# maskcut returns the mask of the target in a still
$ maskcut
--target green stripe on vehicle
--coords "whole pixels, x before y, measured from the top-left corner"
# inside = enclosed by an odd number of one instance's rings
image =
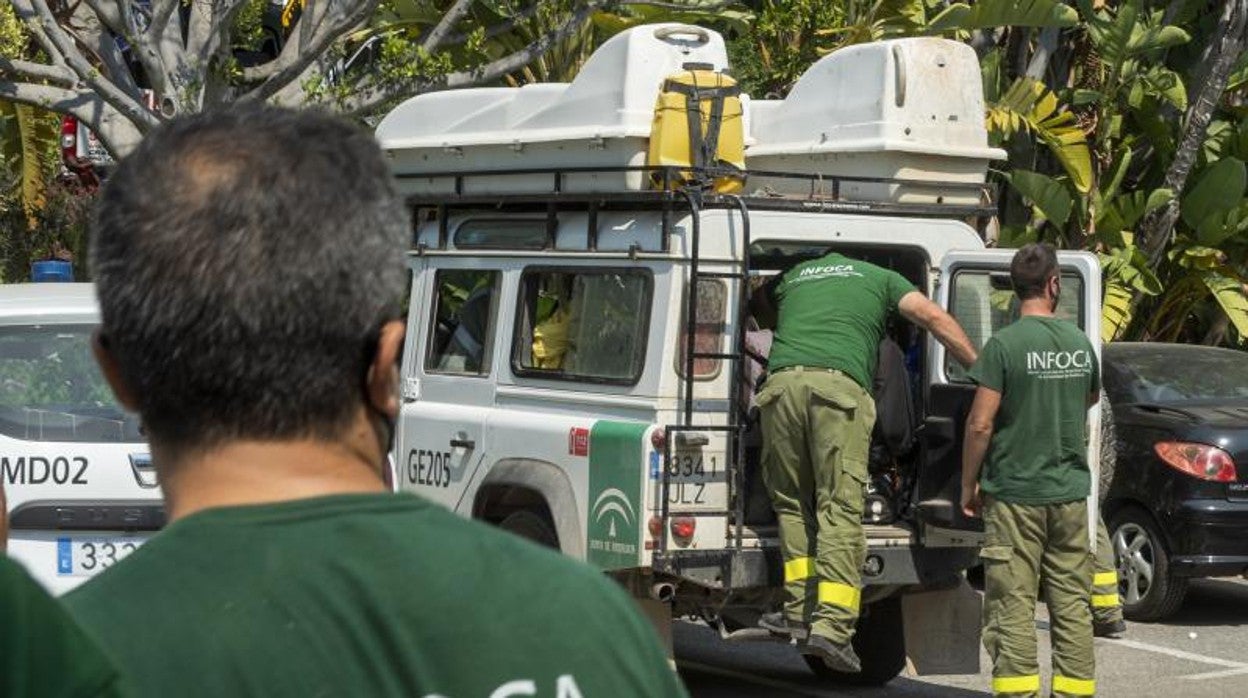
[[[641,491],[643,476],[643,438],[648,428],[647,424],[604,421],[597,421],[591,430],[589,456],[589,505],[586,560],[606,570],[634,567],[640,564]]]

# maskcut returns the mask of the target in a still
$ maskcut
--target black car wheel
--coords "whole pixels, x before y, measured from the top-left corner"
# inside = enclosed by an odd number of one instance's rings
[[[1117,560],[1120,595],[1124,613],[1128,619],[1138,621],[1152,621],[1164,619],[1178,610],[1186,593],[1188,579],[1170,574],[1168,553],[1155,524],[1147,513],[1135,507],[1126,507],[1115,514],[1111,526],[1111,538]]]
[[[558,536],[548,518],[539,513],[526,509],[513,512],[502,520],[499,524],[499,528],[520,536],[543,546],[555,549],[559,548]]]

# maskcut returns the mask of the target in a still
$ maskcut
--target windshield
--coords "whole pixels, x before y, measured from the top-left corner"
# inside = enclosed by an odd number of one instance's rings
[[[27,325],[0,327],[0,434],[13,438],[36,441],[102,442],[125,442],[142,441],[136,416],[126,414],[116,403],[95,362],[90,350],[91,325]]]
[[[1248,353],[1209,347],[1141,344],[1129,346],[1109,346],[1106,351],[1106,383],[1113,400],[1124,403],[1169,403],[1215,399],[1248,399]]]

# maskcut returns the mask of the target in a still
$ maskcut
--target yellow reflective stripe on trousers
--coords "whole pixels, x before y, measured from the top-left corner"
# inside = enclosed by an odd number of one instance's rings
[[[800,557],[787,561],[784,565],[784,577],[786,583],[803,580],[811,576],[812,558],[808,557]]]
[[[992,689],[994,693],[999,694],[1039,692],[1040,688],[1040,675],[1033,675],[994,677],[992,681]]]
[[[1080,696],[1093,696],[1095,693],[1095,681],[1090,679],[1077,679],[1064,676],[1056,675],[1053,679],[1052,687],[1054,692],[1058,692]]]
[[[1118,580],[1116,572],[1111,571],[1109,572],[1104,572],[1096,573],[1093,578],[1093,586],[1111,586],[1117,584]]]
[[[1091,595],[1091,605],[1098,608],[1105,607],[1114,607],[1120,605],[1119,595],[1116,593],[1111,594],[1095,594]]]
[[[818,588],[818,601],[842,607],[857,612],[860,606],[860,590],[853,586],[837,582],[820,581]]]

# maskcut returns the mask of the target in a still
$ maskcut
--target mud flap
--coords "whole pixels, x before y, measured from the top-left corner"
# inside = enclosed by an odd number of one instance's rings
[[[982,594],[972,589],[964,579],[953,589],[906,594],[902,598],[905,642],[907,653],[907,674],[916,675],[978,674],[980,669]]]

